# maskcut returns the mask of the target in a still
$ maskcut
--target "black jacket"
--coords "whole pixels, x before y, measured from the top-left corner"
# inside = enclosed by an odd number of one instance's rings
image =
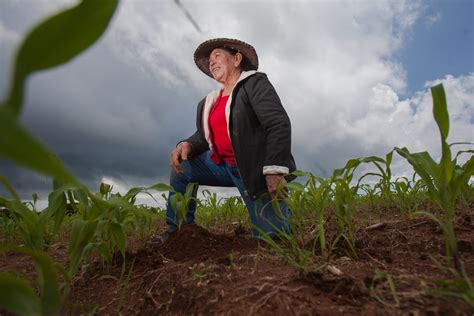
[[[262,194],[268,192],[263,172],[265,166],[267,171],[274,167],[278,170],[286,169],[288,173],[293,172],[296,167],[291,151],[291,127],[289,118],[274,88],[264,73],[257,72],[237,82],[231,94],[230,113],[228,123],[230,137],[239,171],[246,190],[250,197],[256,199]],[[209,149],[209,143],[206,139],[203,121],[203,109],[206,103],[206,97],[198,104],[197,113],[197,130],[192,136],[185,140],[191,144],[191,157],[200,154]],[[293,175],[286,176],[287,181],[294,180]]]

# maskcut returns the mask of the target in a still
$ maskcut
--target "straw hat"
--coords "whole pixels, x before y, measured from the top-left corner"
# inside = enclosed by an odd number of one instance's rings
[[[251,70],[257,70],[259,62],[258,61],[258,57],[254,47],[249,44],[242,41],[235,39],[221,38],[217,38],[208,40],[200,44],[197,48],[194,54],[194,58],[195,62],[199,69],[212,78],[213,77],[209,69],[209,57],[211,52],[216,48],[220,48],[225,47],[237,50],[239,52],[248,60],[249,64]]]

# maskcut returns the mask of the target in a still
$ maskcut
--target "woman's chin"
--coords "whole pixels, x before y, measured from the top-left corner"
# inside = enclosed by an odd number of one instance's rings
[[[215,76],[213,77],[215,81],[222,83],[224,83],[224,81],[222,77],[223,76]]]

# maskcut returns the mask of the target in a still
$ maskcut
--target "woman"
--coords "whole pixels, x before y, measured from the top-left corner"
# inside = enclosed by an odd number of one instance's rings
[[[197,105],[197,131],[190,137],[180,142],[171,154],[170,161],[171,167],[170,184],[178,192],[184,193],[188,183],[193,182],[204,185],[214,186],[237,187],[248,208],[254,236],[261,237],[263,232],[275,238],[280,232],[287,233],[291,230],[288,223],[289,208],[283,201],[279,201],[281,212],[273,209],[270,197],[278,198],[278,187],[293,179],[289,174],[296,169],[291,152],[291,129],[290,122],[277,94],[265,74],[258,72],[258,57],[254,47],[244,42],[233,39],[218,38],[209,40],[199,45],[194,54],[195,63],[204,73],[222,84],[222,88],[211,92]],[[163,241],[178,226],[179,222],[170,202],[167,208],[168,232],[161,236]],[[187,216],[186,223],[194,223],[195,203],[191,203]],[[170,193],[170,201],[174,193]]]

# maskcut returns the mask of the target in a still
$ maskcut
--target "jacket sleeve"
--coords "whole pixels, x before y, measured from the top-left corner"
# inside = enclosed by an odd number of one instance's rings
[[[205,151],[209,150],[209,146],[207,142],[203,136],[201,134],[200,130],[198,129],[193,135],[179,142],[178,144],[182,142],[186,142],[190,143],[191,147],[191,156],[196,156],[200,154]]]
[[[291,155],[291,126],[289,118],[281,103],[280,99],[272,85],[265,74],[257,74],[252,77],[245,86],[249,99],[251,105],[257,117],[262,125],[265,129],[266,137],[266,155],[263,170],[263,174],[274,174],[281,173],[285,174],[289,173],[288,159]]]
[[[185,141],[191,144],[191,156],[196,156],[200,154],[205,151],[209,150],[209,145],[205,138],[203,134],[202,127],[202,109],[204,105],[205,99],[203,99],[199,104],[197,108],[196,125],[197,129],[195,133],[186,139],[182,140],[178,144]]]

